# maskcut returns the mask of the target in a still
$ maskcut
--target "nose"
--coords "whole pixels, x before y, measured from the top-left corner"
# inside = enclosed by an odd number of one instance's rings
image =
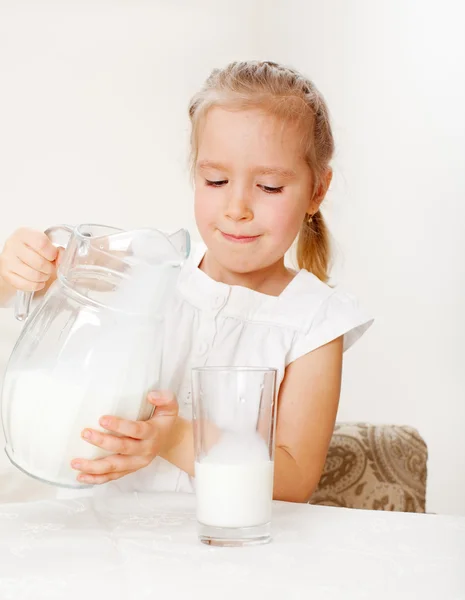
[[[239,188],[231,189],[231,193],[228,195],[226,208],[225,209],[225,217],[231,220],[237,222],[245,220],[247,221],[253,219],[253,213],[246,190]]]

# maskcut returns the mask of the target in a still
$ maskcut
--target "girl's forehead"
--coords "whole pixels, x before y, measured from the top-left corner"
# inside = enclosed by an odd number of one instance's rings
[[[296,161],[303,158],[302,135],[297,123],[274,116],[261,109],[233,110],[220,107],[214,107],[208,111],[201,126],[198,131],[198,162],[215,159],[215,154],[219,152],[236,157],[239,152],[243,159],[248,155],[259,154],[270,159],[286,156],[288,160]]]
[[[203,120],[203,130],[209,132],[220,132],[224,129],[233,129],[241,133],[247,131],[258,129],[272,135],[279,135],[283,132],[292,132],[298,128],[295,122],[275,115],[263,108],[248,108],[241,109],[218,106],[214,106],[208,110]]]

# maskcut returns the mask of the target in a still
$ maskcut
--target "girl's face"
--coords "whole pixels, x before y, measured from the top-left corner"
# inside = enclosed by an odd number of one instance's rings
[[[200,234],[216,261],[226,269],[236,273],[249,273],[269,267],[281,261],[295,239],[307,212],[312,212],[312,178],[310,169],[304,159],[297,127],[283,124],[280,120],[259,110],[232,111],[216,107],[209,111],[200,129],[198,155],[195,170],[195,215]]]

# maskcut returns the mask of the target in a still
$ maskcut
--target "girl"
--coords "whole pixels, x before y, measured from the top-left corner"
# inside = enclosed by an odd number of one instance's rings
[[[271,62],[237,62],[212,73],[202,90],[192,99],[190,106],[192,163],[195,185],[195,212],[197,225],[206,247],[193,253],[181,271],[175,303],[167,318],[167,341],[163,358],[163,385],[168,391],[148,395],[157,410],[148,422],[133,422],[105,415],[99,423],[108,433],[87,429],[81,433],[88,442],[112,452],[111,456],[96,461],[73,460],[79,482],[99,484],[114,481],[104,489],[193,491],[194,464],[190,385],[192,366],[263,366],[277,368],[279,396],[275,460],[274,498],[282,500],[307,501],[318,483],[333,430],[339,400],[343,351],[355,342],[372,322],[359,312],[353,299],[327,286],[330,253],[327,229],[320,208],[332,178],[330,163],[334,147],[327,106],[312,82],[293,70]],[[57,251],[43,233],[21,229],[8,240],[0,257],[0,295],[5,305],[17,290],[42,290],[54,279]],[[298,235],[298,273],[285,267],[284,257]]]

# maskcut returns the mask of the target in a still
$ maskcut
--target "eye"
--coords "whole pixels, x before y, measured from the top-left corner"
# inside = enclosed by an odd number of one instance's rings
[[[229,182],[226,180],[213,181],[209,180],[206,179],[205,182],[206,185],[212,187],[221,187]]]
[[[265,192],[269,194],[276,194],[281,193],[284,188],[284,186],[277,187],[273,187],[261,185],[259,187]]]

